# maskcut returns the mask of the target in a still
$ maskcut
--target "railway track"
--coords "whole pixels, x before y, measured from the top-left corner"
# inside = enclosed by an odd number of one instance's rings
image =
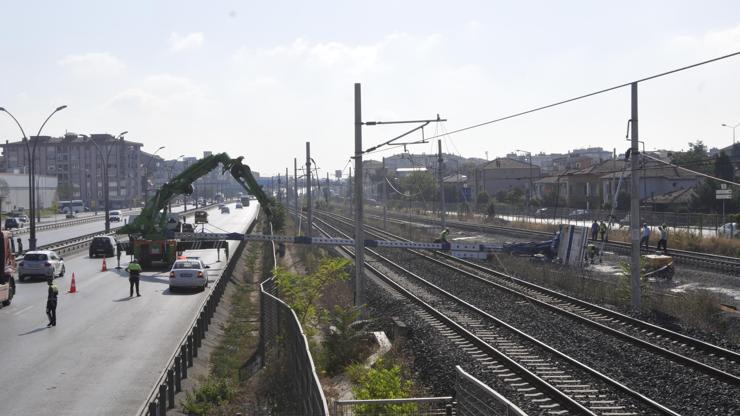
[[[736,386],[740,386],[740,353],[687,336],[606,308],[601,307],[489,268],[484,265],[455,257],[445,253],[436,253],[432,255],[416,250],[408,251],[431,262],[465,275],[481,283],[509,293],[563,315],[635,345],[640,346],[675,362],[686,365],[724,382]],[[401,237],[372,226],[365,227],[373,233],[385,239],[406,240]],[[339,216],[331,216],[336,220],[351,224],[349,219]]]
[[[695,266],[704,269],[711,270],[734,276],[740,276],[740,258],[682,250],[670,249],[669,253],[677,263]],[[546,240],[552,238],[552,233],[532,230],[525,230],[502,226],[447,220],[447,226],[468,231],[508,235],[515,237],[531,238],[541,240]],[[440,222],[435,219],[419,216],[402,216],[395,214],[389,214],[387,218],[395,223],[406,224],[410,221],[440,226]],[[629,255],[631,248],[630,243],[614,242],[607,242],[605,248],[619,254]],[[365,217],[383,220],[381,216],[369,214]],[[642,249],[642,253],[650,253],[646,250]]]
[[[512,326],[436,285],[376,251],[367,248],[366,266],[385,284],[420,308],[416,313],[422,319],[465,353],[480,371],[483,379],[500,386],[503,382],[516,397],[514,401],[534,414],[632,415],[647,414],[677,415],[677,413],[552,347],[518,330]],[[330,231],[321,229],[323,234],[349,238],[347,234],[320,218],[320,222]],[[352,255],[352,250],[348,248],[341,248]]]

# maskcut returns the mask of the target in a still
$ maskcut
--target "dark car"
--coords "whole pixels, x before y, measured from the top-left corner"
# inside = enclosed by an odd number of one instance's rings
[[[181,227],[181,232],[186,233],[192,233],[194,232],[194,228],[193,224],[189,223],[183,223]]]
[[[108,236],[98,236],[93,238],[89,248],[89,257],[92,258],[96,257],[100,255],[107,257],[114,257],[116,253],[117,245],[118,244],[115,238]]]
[[[19,221],[15,218],[8,218],[5,220],[5,224],[4,226],[6,230],[17,228],[21,226]]]

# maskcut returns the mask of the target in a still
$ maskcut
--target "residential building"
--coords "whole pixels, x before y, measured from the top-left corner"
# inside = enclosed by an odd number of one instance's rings
[[[494,196],[499,192],[507,192],[515,188],[521,189],[526,193],[532,188],[531,185],[541,177],[541,167],[523,161],[507,158],[497,158],[478,167],[476,171],[476,195],[482,191],[486,191],[490,196]]]
[[[700,177],[687,171],[673,167],[657,161],[647,160],[636,173],[638,176],[638,191],[641,200],[676,191],[680,189],[686,189],[695,187],[699,181]],[[622,183],[620,192],[630,193],[631,174],[631,170],[628,166],[622,173],[617,171],[601,176],[602,196],[604,202],[610,202],[613,198],[613,196],[620,178],[623,175]]]
[[[104,189],[104,165],[107,157],[110,208],[121,208],[137,204],[142,200],[141,191],[141,143],[116,138],[109,134],[93,134],[89,136],[68,133],[61,137],[44,136],[31,138],[31,145],[36,145],[35,156],[36,175],[56,176],[58,180],[58,199],[67,200],[79,199],[92,209],[103,209],[105,200]],[[24,172],[30,165],[24,141],[10,142],[1,145],[4,157],[1,170],[5,172]]]

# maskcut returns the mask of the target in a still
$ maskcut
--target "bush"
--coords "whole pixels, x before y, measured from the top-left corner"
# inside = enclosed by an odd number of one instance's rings
[[[334,375],[342,371],[346,365],[358,360],[364,347],[367,343],[363,342],[368,335],[365,329],[369,321],[358,320],[361,313],[361,307],[343,307],[336,304],[330,318],[332,323],[329,334],[326,338],[324,344],[324,363],[325,371],[330,375]]]
[[[202,384],[191,392],[187,392],[185,400],[182,404],[183,410],[192,415],[207,415],[212,408],[226,403],[235,396],[236,390],[232,387],[230,382],[226,379],[217,379],[209,378]]]
[[[377,362],[373,368],[367,369],[360,365],[355,365],[349,368],[350,376],[356,384],[352,390],[357,400],[406,398],[410,397],[413,382],[409,380],[403,381],[400,365],[387,366],[382,359]],[[418,414],[418,407],[414,402],[405,404],[383,405],[358,405],[356,409],[356,415],[377,415],[381,414],[404,415],[413,415]]]
[[[478,193],[477,198],[477,204],[481,206],[484,206],[489,202],[490,198],[489,194],[485,191],[482,191]]]

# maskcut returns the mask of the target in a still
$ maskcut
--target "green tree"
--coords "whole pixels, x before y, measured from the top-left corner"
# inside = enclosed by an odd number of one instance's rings
[[[346,365],[357,359],[363,346],[367,344],[367,338],[370,334],[365,330],[370,321],[366,320],[359,320],[361,312],[361,307],[343,307],[339,305],[335,305],[333,310],[330,315],[330,319],[331,323],[330,332],[325,339],[323,353],[326,372],[330,375],[334,375],[342,371]]]
[[[276,282],[280,297],[293,308],[302,325],[309,324],[313,326],[317,325],[319,315],[318,302],[328,286],[340,281],[346,281],[350,278],[347,269],[350,263],[349,259],[331,258],[325,258],[320,262],[317,272],[307,275],[293,273],[279,267],[275,269]]]
[[[715,157],[714,176],[722,179],[729,180],[733,180],[734,176],[734,168],[731,161],[730,157],[722,150],[719,155]]]
[[[489,203],[490,199],[489,195],[486,191],[482,191],[477,194],[477,204],[480,206],[485,206]]]
[[[671,155],[671,162],[680,166],[711,175],[713,167],[708,158],[707,146],[700,140],[698,140],[694,143],[689,143],[689,150],[684,152],[676,152]]]
[[[414,172],[411,174],[401,179],[400,184],[403,191],[408,191],[414,200],[421,201],[429,201],[437,199],[438,187],[437,182],[430,172]]]

